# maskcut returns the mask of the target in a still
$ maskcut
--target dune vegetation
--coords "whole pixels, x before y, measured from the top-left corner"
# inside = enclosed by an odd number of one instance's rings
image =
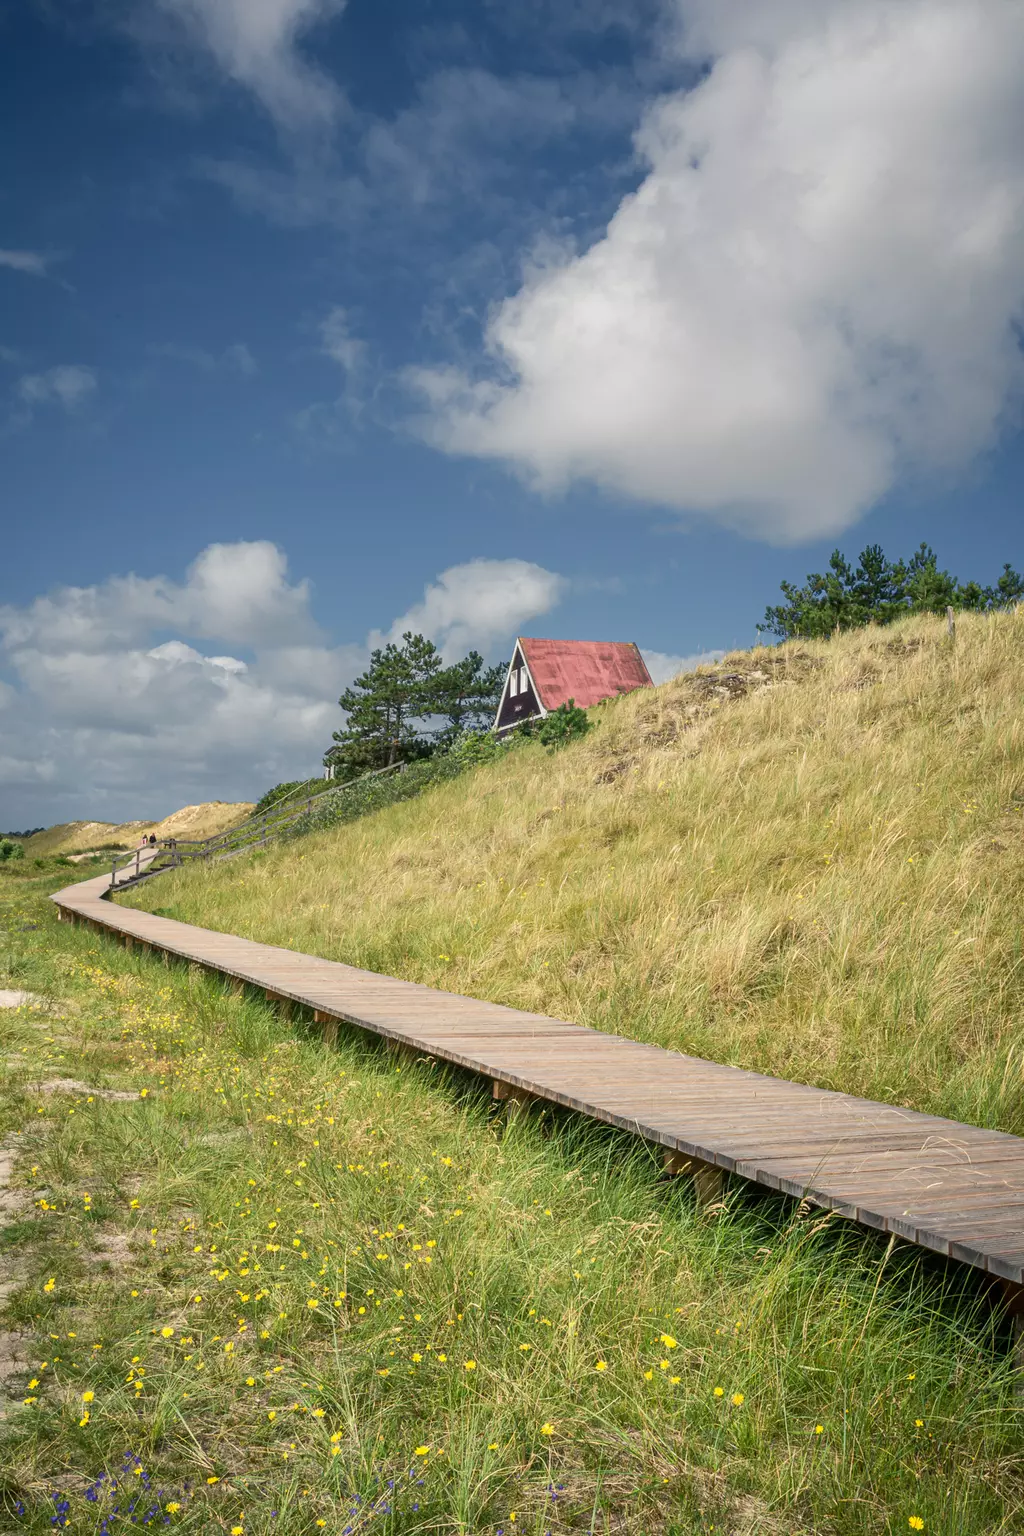
[[[643,1142],[563,1113],[502,1118],[475,1077],[400,1063],[355,1030],[330,1049],[314,1029],[185,966],[170,966],[54,920],[44,882],[0,878],[1,984],[30,994],[4,1016],[0,1128],[7,1154],[0,1212],[0,1529],[113,1533],[139,1524],[247,1536],[386,1533],[689,1536],[870,1536],[913,1531],[980,1536],[1019,1530],[1024,1504],[1019,1458],[1021,1398],[1005,1325],[979,1275],[746,1185],[713,1209],[697,1209],[685,1180],[666,1180]]]
[[[1019,915],[1024,895],[1024,727],[1020,713],[1024,610],[989,617],[960,615],[952,642],[942,621],[925,617],[818,642],[759,648],[592,711],[598,728],[558,754],[531,744],[407,803],[248,857],[177,872],[136,891],[131,901],[197,923],[799,1080],[1024,1134],[1024,1050],[1019,1027],[1024,992]]]

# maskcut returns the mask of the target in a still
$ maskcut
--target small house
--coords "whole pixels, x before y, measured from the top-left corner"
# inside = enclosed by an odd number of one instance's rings
[[[516,641],[493,729],[500,734],[528,720],[540,719],[571,699],[581,709],[653,683],[637,646],[630,642],[569,641],[520,637]]]

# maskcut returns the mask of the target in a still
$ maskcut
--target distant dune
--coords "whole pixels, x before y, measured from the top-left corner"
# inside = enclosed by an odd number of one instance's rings
[[[253,803],[210,802],[205,804],[187,806],[158,821],[132,821],[122,824],[82,821],[56,825],[34,835],[25,841],[26,854],[40,856],[60,854],[73,855],[104,847],[130,848],[139,842],[144,833],[159,838],[201,839],[212,836],[245,819],[254,809]]]

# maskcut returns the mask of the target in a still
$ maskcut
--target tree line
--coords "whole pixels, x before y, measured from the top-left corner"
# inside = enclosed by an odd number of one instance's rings
[[[761,628],[783,639],[802,638],[824,638],[835,632],[872,624],[885,625],[909,614],[944,613],[949,606],[956,611],[990,612],[1014,605],[1024,597],[1024,579],[1007,562],[995,585],[983,586],[974,581],[962,582],[947,571],[939,569],[935,552],[924,542],[908,560],[889,561],[879,544],[870,545],[861,553],[856,568],[837,549],[832,553],[827,572],[809,574],[802,588],[784,580],[780,587],[786,602],[767,608]]]

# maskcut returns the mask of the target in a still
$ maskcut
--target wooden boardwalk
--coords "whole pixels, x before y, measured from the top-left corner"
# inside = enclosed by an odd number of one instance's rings
[[[1014,1294],[1024,1281],[1024,1140],[1011,1135],[726,1066],[535,1014],[436,990],[330,961],[117,906],[105,899],[110,877],[103,874],[53,895],[63,918],[85,921],[132,942],[202,965],[279,999],[310,1007],[330,1038],[340,1022],[357,1025],[422,1054],[469,1068],[490,1078],[497,1098],[548,1100],[638,1135],[665,1148],[668,1166],[696,1174],[698,1195],[713,1199],[728,1171],[972,1265],[1002,1280]]]

